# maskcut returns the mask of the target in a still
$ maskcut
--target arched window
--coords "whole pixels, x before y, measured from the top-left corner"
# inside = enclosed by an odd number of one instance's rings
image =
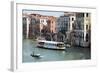
[[[87,33],[86,36],[86,42],[88,42],[89,37]]]

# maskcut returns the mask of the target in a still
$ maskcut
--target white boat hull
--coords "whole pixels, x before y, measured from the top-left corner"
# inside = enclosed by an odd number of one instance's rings
[[[41,45],[42,44],[37,44],[37,47],[50,49],[59,49],[63,50],[66,49],[65,46],[61,47],[56,46],[57,44],[55,43],[61,43],[63,42],[59,42],[47,41],[42,41],[43,42],[45,43]],[[39,42],[37,43],[41,42],[41,41],[37,41]],[[52,44],[52,45],[51,46],[51,44]]]

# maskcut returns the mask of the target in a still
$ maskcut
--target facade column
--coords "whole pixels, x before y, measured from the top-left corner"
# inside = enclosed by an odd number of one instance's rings
[[[86,17],[86,13],[84,13],[84,41],[86,41],[86,23],[87,25]]]
[[[27,23],[26,32],[26,38],[30,37],[29,36],[29,26],[30,22],[29,18],[26,18]]]

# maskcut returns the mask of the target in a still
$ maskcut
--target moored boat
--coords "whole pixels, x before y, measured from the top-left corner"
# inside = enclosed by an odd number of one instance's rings
[[[50,41],[42,40],[38,40],[37,43],[37,47],[43,48],[54,49],[60,49],[64,50],[65,48],[65,44],[62,42]]]

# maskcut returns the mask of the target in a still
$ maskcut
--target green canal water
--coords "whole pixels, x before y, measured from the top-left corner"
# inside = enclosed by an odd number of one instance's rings
[[[88,48],[75,47],[71,48],[66,48],[66,50],[53,50],[41,48],[37,48],[36,46],[36,42],[29,39],[24,39],[23,42],[22,55],[22,59],[23,63],[34,62],[39,62],[54,61],[60,61],[75,60],[86,60],[91,58],[91,56],[90,49]],[[34,50],[35,55],[36,54],[40,54],[42,57],[43,58],[38,58],[30,56],[31,55]]]

